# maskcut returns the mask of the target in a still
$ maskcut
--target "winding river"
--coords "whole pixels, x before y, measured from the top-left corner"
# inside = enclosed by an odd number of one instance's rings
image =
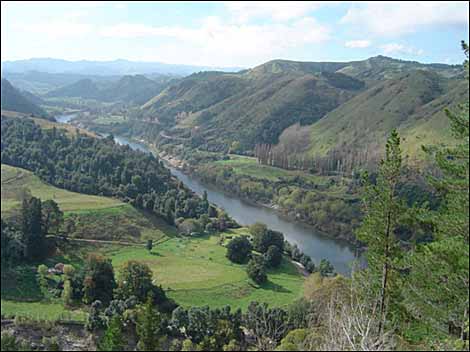
[[[201,195],[205,191],[207,191],[209,201],[224,209],[229,215],[239,223],[244,225],[248,225],[258,222],[264,223],[270,228],[282,232],[287,240],[291,243],[297,244],[302,251],[311,257],[313,261],[317,264],[324,258],[329,260],[334,266],[337,272],[345,275],[349,275],[351,271],[351,264],[355,257],[355,249],[343,241],[333,239],[321,234],[310,226],[304,225],[285,218],[274,210],[264,207],[251,204],[244,201],[236,197],[222,192],[208,185],[202,183],[198,180],[178,170],[167,165],[174,176],[175,176],[196,193]],[[121,136],[115,136],[116,143],[123,145],[128,145],[134,149],[149,153],[151,152],[145,144],[133,141]],[[55,118],[60,122],[68,123],[74,116],[68,115],[62,115]]]

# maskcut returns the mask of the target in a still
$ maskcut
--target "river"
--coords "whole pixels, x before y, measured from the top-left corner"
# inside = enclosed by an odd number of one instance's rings
[[[240,199],[235,196],[229,195],[214,188],[168,165],[171,173],[196,193],[200,195],[205,191],[207,192],[209,201],[224,209],[229,215],[239,223],[244,225],[248,225],[258,222],[264,223],[270,228],[282,232],[287,240],[291,243],[297,244],[302,251],[311,257],[315,264],[319,264],[320,260],[324,258],[329,260],[334,266],[337,272],[344,275],[349,275],[351,271],[351,265],[355,257],[355,252],[353,247],[343,241],[333,239],[320,233],[311,227],[282,217],[279,213],[272,209],[265,207],[251,204]],[[116,143],[123,145],[129,145],[132,149],[142,151],[148,153],[152,153],[145,144],[130,140],[121,136],[115,136]],[[73,114],[65,114],[56,117],[57,122],[67,123],[76,116]]]
[[[329,260],[334,266],[337,272],[345,275],[349,275],[351,271],[351,263],[355,259],[354,248],[345,242],[333,239],[322,234],[311,227],[285,218],[273,209],[248,203],[234,196],[229,195],[201,182],[187,174],[167,165],[173,175],[175,176],[196,193],[202,195],[205,190],[207,192],[209,201],[224,209],[229,215],[239,223],[244,225],[248,225],[258,222],[264,223],[270,228],[282,232],[287,240],[291,243],[297,244],[302,251],[311,257],[315,264],[319,264],[320,260],[324,258]],[[123,145],[128,145],[134,149],[149,153],[151,152],[145,144],[130,140],[121,136],[115,136],[116,143]]]

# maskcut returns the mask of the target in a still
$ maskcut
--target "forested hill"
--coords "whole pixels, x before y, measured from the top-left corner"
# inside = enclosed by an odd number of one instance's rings
[[[60,124],[51,124],[43,129],[31,119],[1,116],[1,157],[2,163],[23,168],[32,171],[43,180],[57,187],[81,193],[116,197],[132,204],[138,208],[142,208],[161,216],[173,225],[176,218],[195,218],[208,213],[209,205],[206,199],[201,199],[174,178],[162,162],[150,154],[132,150],[130,147],[117,145],[111,137],[101,139],[81,133],[77,130],[74,136],[60,129]]]
[[[242,151],[249,152],[253,150],[256,144],[276,144],[285,129],[298,123],[303,126],[314,124],[336,109],[340,109],[353,98],[361,96],[366,106],[373,104],[373,95],[365,92],[376,86],[382,86],[384,97],[390,85],[406,87],[406,80],[418,86],[423,84],[425,99],[434,98],[446,93],[451,86],[463,76],[461,67],[441,64],[423,64],[416,62],[398,60],[382,56],[376,56],[363,61],[343,62],[299,62],[283,60],[274,60],[254,68],[236,73],[206,72],[192,75],[171,84],[159,94],[142,106],[142,113],[146,119],[154,119],[166,129],[160,141],[164,143],[185,138],[191,141],[191,146],[213,151],[227,151],[234,141],[240,142]],[[396,110],[409,114],[416,111],[424,102],[420,99],[409,101],[405,99],[401,107],[401,99],[396,99]]]
[[[2,109],[41,116],[45,117],[47,115],[45,111],[37,105],[31,100],[38,99],[36,98],[31,99],[32,94],[29,93],[28,97],[22,94],[19,90],[12,86],[10,82],[5,79],[1,79],[1,107]]]
[[[52,98],[57,98],[78,97],[86,99],[92,99],[109,102],[117,101],[140,105],[146,102],[165,88],[167,84],[173,77],[171,76],[157,76],[155,81],[142,75],[127,75],[119,79],[106,82],[94,80],[90,78],[81,79],[73,83],[55,89],[48,92],[46,96]]]

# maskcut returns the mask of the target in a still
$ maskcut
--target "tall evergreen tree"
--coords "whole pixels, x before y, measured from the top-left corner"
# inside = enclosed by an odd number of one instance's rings
[[[431,178],[431,182],[444,198],[443,206],[437,211],[426,213],[434,228],[434,240],[430,243],[418,245],[415,251],[410,253],[408,260],[410,271],[409,279],[406,286],[406,303],[409,311],[420,323],[426,325],[429,339],[439,340],[450,333],[459,336],[462,342],[465,338],[465,329],[468,329],[469,295],[469,102],[468,100],[455,111],[446,110],[456,142],[453,146],[438,146],[425,148],[427,152],[434,156],[437,165],[441,171],[441,175],[437,178]],[[464,64],[468,80],[468,45],[462,42],[463,49],[467,59]],[[466,341],[468,349],[468,336]]]
[[[45,240],[42,228],[42,207],[40,198],[31,197],[23,200],[21,212],[21,227],[23,235],[24,251],[24,257],[28,260],[32,260],[40,258],[44,254]]]
[[[98,351],[123,351],[125,346],[125,341],[123,335],[123,325],[120,317],[115,316],[111,318],[108,326],[102,339],[98,345]]]
[[[365,243],[368,248],[367,254],[368,266],[366,279],[375,283],[375,290],[374,294],[378,298],[377,309],[380,318],[379,335],[383,330],[389,314],[390,305],[395,303],[395,295],[397,291],[397,279],[398,267],[402,254],[398,239],[395,234],[400,224],[400,220],[405,216],[407,209],[403,201],[398,195],[398,185],[402,176],[402,156],[400,146],[400,138],[397,131],[393,130],[387,142],[385,157],[380,163],[376,183],[372,183],[366,176],[363,202],[365,215],[362,225],[356,232],[358,239]]]
[[[147,301],[138,315],[136,329],[138,340],[138,349],[142,351],[153,351],[158,350],[158,339],[161,334],[160,330],[161,320],[161,316],[155,307],[153,294],[149,294]]]

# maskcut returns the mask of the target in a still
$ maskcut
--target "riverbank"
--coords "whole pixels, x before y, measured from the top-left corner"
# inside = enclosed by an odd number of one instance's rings
[[[316,231],[327,237],[344,241],[356,247],[361,247],[361,245],[357,240],[353,234],[354,226],[352,225],[348,227],[342,226],[339,232],[331,228],[331,224],[339,222],[334,219],[326,224],[320,224],[313,219],[293,209],[281,206],[271,198],[269,202],[260,200],[242,191],[241,187],[234,187],[238,182],[233,182],[233,178],[226,180],[218,175],[211,177],[204,169],[204,167],[218,167],[213,163],[206,163],[201,166],[192,165],[176,156],[169,154],[163,151],[159,153],[155,147],[154,150],[163,161],[169,166],[179,170],[183,173],[197,179],[205,185],[214,187],[219,191],[232,195],[234,194],[245,202],[254,206],[263,207],[276,212],[282,217],[289,221],[295,221],[311,227]],[[332,201],[337,201],[337,197]],[[262,183],[265,187],[266,182]],[[250,180],[251,184],[254,181]]]
[[[336,238],[327,232],[320,231],[312,226],[287,216],[274,207],[247,199],[229,191],[221,191],[221,187],[209,182],[202,182],[201,178],[195,176],[195,172],[189,172],[189,163],[168,153],[160,155],[161,160],[168,166],[172,174],[195,193],[201,195],[207,192],[209,201],[224,209],[230,217],[240,224],[250,225],[256,222],[265,223],[269,228],[284,233],[286,240],[298,246],[300,250],[312,258],[317,266],[322,259],[328,259],[333,265],[338,273],[349,276],[351,271],[351,264],[356,258],[357,248],[343,239]],[[162,151],[156,149],[155,145],[115,134],[116,143],[129,145],[131,148],[159,155]]]

